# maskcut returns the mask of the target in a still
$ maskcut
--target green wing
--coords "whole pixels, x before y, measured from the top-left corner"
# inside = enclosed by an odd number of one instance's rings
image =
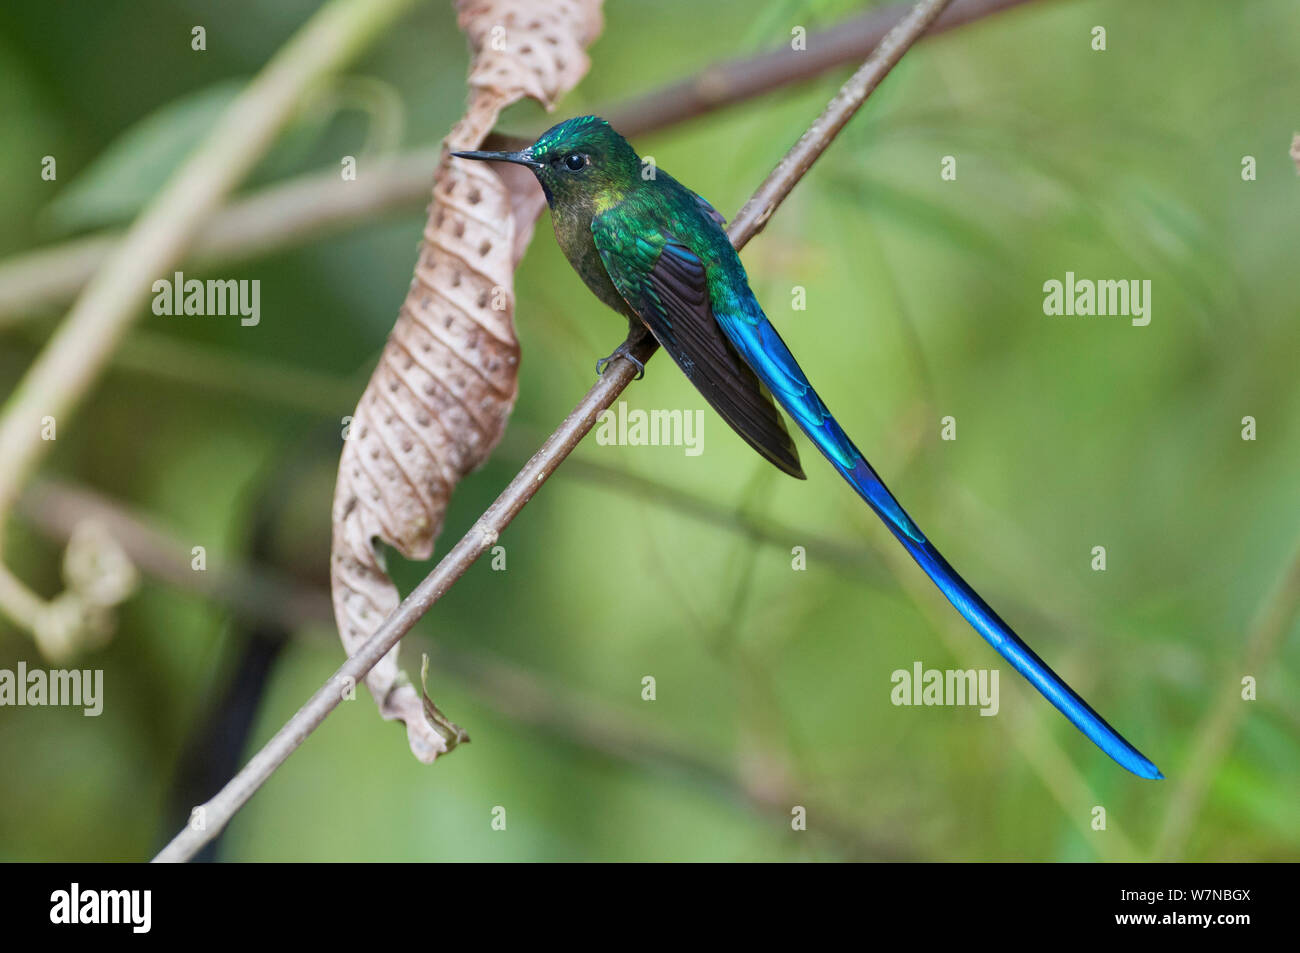
[[[617,214],[604,213],[593,218],[592,230],[595,243],[609,276],[620,294],[713,408],[747,442],[781,470],[799,478],[804,478],[796,449],[778,409],[753,372],[736,353],[715,320],[710,305],[706,270],[702,262],[685,244],[661,233],[647,236],[624,226]]]

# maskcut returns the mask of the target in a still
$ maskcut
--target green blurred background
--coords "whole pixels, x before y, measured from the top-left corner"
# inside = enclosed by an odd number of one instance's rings
[[[333,714],[234,820],[216,854],[226,860],[648,860],[1300,858],[1300,681],[1292,566],[1300,536],[1300,338],[1296,290],[1300,181],[1286,150],[1300,126],[1300,7],[1292,0],[1042,1],[931,40],[913,50],[743,255],[757,295],[839,418],[944,553],[1047,660],[1167,774],[1159,784],[1134,779],[1079,735],[957,617],[871,514],[801,439],[808,482],[781,477],[708,413],[700,457],[675,448],[583,446],[504,535],[507,571],[477,564],[403,643],[407,670],[432,653],[431,694],[474,741],[432,767],[420,766],[365,693]],[[267,567],[297,585],[323,587],[341,417],[351,413],[409,283],[424,213],[418,206],[302,246],[186,276],[260,278],[262,321],[143,316],[86,404],[65,423],[41,473],[104,493],[222,565]],[[147,575],[109,643],[74,664],[105,670],[105,711],[94,719],[75,709],[0,708],[0,857],[15,860],[147,859],[211,790],[184,786],[205,763],[242,762],[335,670],[343,655],[328,625],[267,626]],[[129,220],[237,90],[318,6],[305,0],[81,2],[0,9],[0,255],[9,257]],[[462,111],[467,53],[448,2],[417,6],[287,133],[247,187],[338,167],[339,158],[436,143]],[[592,382],[594,361],[621,340],[621,324],[580,287],[543,222],[517,276],[522,389],[507,437],[491,462],[456,490],[438,552],[445,552]],[[576,115],[685,76],[713,62],[787,44],[794,25],[821,30],[864,8],[825,0],[612,2],[586,78],[554,116]],[[732,216],[846,76],[840,68],[818,79],[637,140],[638,148]],[[890,673],[920,660],[928,668],[1001,668],[1001,712],[892,706]],[[1042,284],[1065,275],[1151,280],[1152,320],[1044,317]],[[61,547],[20,510],[6,531],[7,562],[42,595],[59,592]],[[0,315],[0,384],[7,395],[63,314]],[[705,407],[683,376],[661,357],[624,396],[632,408]],[[28,635],[0,620],[0,668],[43,664]],[[499,128],[527,134],[550,120],[531,102],[512,108]],[[406,592],[424,569],[407,563],[394,572]],[[1242,675],[1258,678],[1258,700],[1236,697]],[[190,51],[192,25],[207,27],[207,52]],[[40,180],[43,155],[57,156],[58,181]],[[807,807],[808,831],[791,830],[791,806]],[[957,181],[940,180],[943,155],[957,157]],[[1257,157],[1257,180],[1242,181],[1242,156]],[[1093,26],[1107,28],[1107,51],[1091,50]],[[1258,440],[1241,439],[1243,416],[1258,419]],[[940,418],[952,415],[958,439],[940,440]],[[807,571],[792,571],[792,547],[806,547]],[[643,676],[657,679],[657,700],[641,700]],[[1107,548],[1107,571],[1090,569],[1096,545]],[[491,829],[493,807],[507,808],[507,830]],[[793,287],[806,289],[807,310],[791,309]],[[1206,738],[1227,725],[1223,755]]]

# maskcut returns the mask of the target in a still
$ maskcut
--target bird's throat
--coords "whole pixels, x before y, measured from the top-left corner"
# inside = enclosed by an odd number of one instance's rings
[[[618,292],[610,278],[594,241],[591,224],[596,209],[587,203],[580,201],[552,204],[552,221],[557,241],[565,256],[590,290],[603,302],[618,313],[640,322]]]

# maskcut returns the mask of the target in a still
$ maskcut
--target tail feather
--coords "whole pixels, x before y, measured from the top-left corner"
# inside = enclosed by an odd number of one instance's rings
[[[715,316],[730,340],[783,407],[843,477],[870,506],[964,618],[1011,664],[1082,732],[1124,768],[1143,778],[1160,779],[1164,775],[1105,721],[1017,636],[945,559],[918,528],[826,408],[775,329],[754,302],[751,307],[742,307],[738,313],[725,314],[715,307]]]

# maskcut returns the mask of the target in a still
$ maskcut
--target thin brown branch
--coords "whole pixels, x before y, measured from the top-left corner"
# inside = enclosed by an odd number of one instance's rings
[[[340,703],[345,694],[389,651],[495,541],[508,525],[595,424],[600,413],[607,409],[638,373],[634,362],[623,357],[610,364],[601,378],[471,528],[374,633],[216,796],[195,810],[192,821],[156,856],[155,861],[187,861],[220,831],[276,769]],[[946,7],[951,0],[921,0],[888,34],[779,164],[734,220],[728,234],[737,249],[744,247],[884,77]],[[656,347],[645,339],[631,354],[644,364]]]
[[[440,156],[436,146],[373,160],[354,181],[342,182],[337,170],[308,174],[236,201],[211,217],[196,240],[188,260],[200,266],[250,260],[273,251],[317,240],[348,227],[373,222],[377,217],[423,207],[428,202],[430,175]],[[862,60],[906,13],[907,3],[871,11],[809,36],[806,50],[796,51],[787,46],[714,65],[686,79],[619,103],[606,104],[593,110],[629,137],[644,135],[816,77],[837,68]],[[0,327],[69,302],[121,243],[119,234],[92,235],[0,262]],[[1023,4],[1031,0],[955,0],[926,35],[958,27]],[[486,148],[505,148],[504,137]]]

